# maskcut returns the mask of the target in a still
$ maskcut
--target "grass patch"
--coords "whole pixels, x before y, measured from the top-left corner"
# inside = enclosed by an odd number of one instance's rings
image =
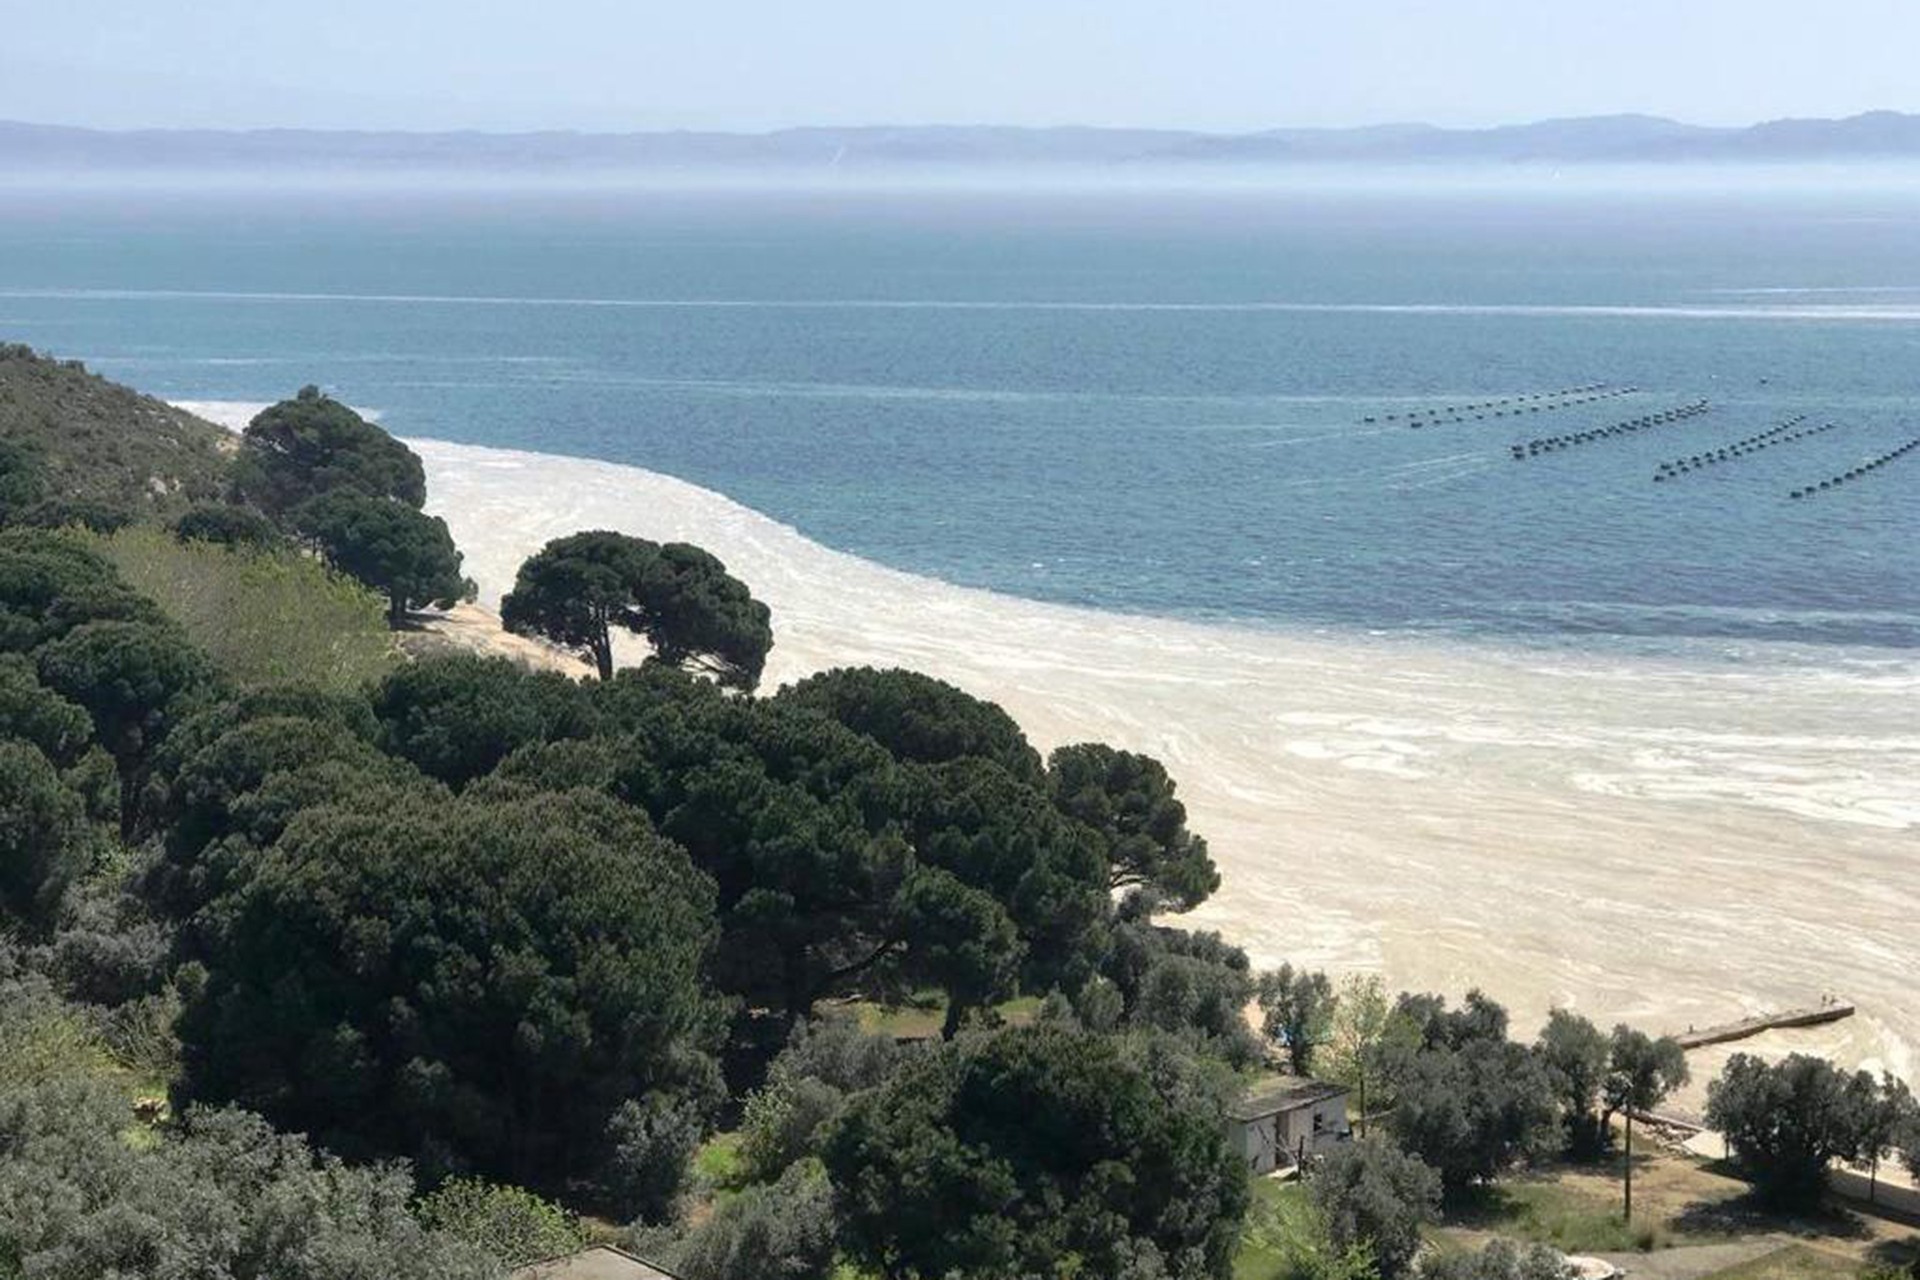
[[[695,1151],[691,1164],[693,1174],[702,1185],[717,1189],[734,1189],[746,1183],[746,1173],[740,1151],[742,1139],[740,1133],[724,1132],[712,1136]]]
[[[1550,1245],[1564,1252],[1626,1252],[1664,1247],[1672,1242],[1671,1233],[1662,1225],[1643,1221],[1630,1228],[1621,1218],[1618,1201],[1599,1198],[1552,1178],[1523,1178],[1478,1189],[1448,1205],[1443,1216],[1443,1226]]]
[[[1894,1276],[1899,1272],[1876,1270],[1870,1263],[1864,1266],[1858,1260],[1799,1245],[1792,1245],[1751,1261],[1713,1273],[1703,1280],[1858,1280],[1881,1275]]]
[[[1313,1272],[1313,1255],[1323,1232],[1304,1185],[1296,1180],[1283,1181],[1260,1177],[1252,1182],[1252,1197],[1233,1267],[1233,1280],[1303,1280]]]
[[[905,1040],[938,1038],[944,1021],[946,1008],[944,994],[936,989],[915,990],[894,1004],[868,1000],[847,1000],[840,1007],[853,1014],[864,1032]],[[994,1006],[992,1012],[1002,1024],[1018,1026],[1033,1023],[1043,1002],[1036,996],[1021,996]]]
[[[359,584],[328,570],[315,559],[292,552],[268,553],[234,550],[203,542],[181,543],[163,529],[136,525],[92,542],[136,589],[156,601],[238,686],[245,687],[298,679],[340,691],[355,689],[389,671],[400,659],[380,598]]]

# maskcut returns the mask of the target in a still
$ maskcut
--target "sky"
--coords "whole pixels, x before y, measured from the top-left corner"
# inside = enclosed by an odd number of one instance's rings
[[[1418,120],[1462,127],[1631,110],[1715,125],[1886,109],[1920,111],[1920,0],[1109,0],[325,0],[0,0],[0,119],[107,127],[285,127],[400,129],[762,130],[805,124],[970,124],[1150,126],[1225,131]]]

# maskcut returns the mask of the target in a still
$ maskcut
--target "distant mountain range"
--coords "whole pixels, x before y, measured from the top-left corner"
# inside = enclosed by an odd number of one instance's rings
[[[583,133],[385,132],[292,130],[98,130],[0,121],[0,171],[122,171],[250,169],[421,171],[805,171],[831,168],[1102,167],[1153,165],[1425,164],[1433,163],[1550,164],[1681,162],[1786,162],[1920,159],[1920,116],[1881,111],[1839,119],[1785,119],[1741,127],[1704,127],[1646,115],[1590,116],[1476,130],[1404,124],[1338,129],[1282,129],[1240,134],[1122,128],[955,126],[797,128],[765,133],[687,132]]]

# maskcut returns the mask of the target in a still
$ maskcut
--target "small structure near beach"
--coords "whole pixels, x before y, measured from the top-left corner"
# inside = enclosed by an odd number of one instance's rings
[[[517,1268],[508,1273],[508,1280],[679,1280],[672,1273],[622,1250],[606,1245],[595,1245],[572,1253]]]
[[[1347,1111],[1348,1090],[1344,1086],[1295,1075],[1268,1075],[1250,1085],[1229,1113],[1229,1146],[1246,1159],[1249,1172],[1257,1175],[1294,1168],[1351,1137]]]

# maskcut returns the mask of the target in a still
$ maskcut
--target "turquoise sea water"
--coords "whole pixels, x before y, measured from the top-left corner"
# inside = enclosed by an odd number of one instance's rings
[[[720,491],[832,545],[888,564],[998,591],[1126,611],[1338,629],[1412,628],[1549,642],[1659,644],[1676,637],[1920,646],[1920,449],[1807,499],[1789,497],[1920,438],[1920,197],[1911,192],[1611,191],[1124,191],[1076,192],[226,193],[0,191],[0,337],[56,351],[164,398],[269,401],[315,381],[404,434],[603,458],[663,471]],[[1596,431],[1701,399],[1702,415],[1512,459],[1513,443]],[[1660,463],[1708,454],[1805,416],[1773,444],[1655,484]],[[1575,397],[1473,406],[1589,385],[1639,389],[1578,405]]]

